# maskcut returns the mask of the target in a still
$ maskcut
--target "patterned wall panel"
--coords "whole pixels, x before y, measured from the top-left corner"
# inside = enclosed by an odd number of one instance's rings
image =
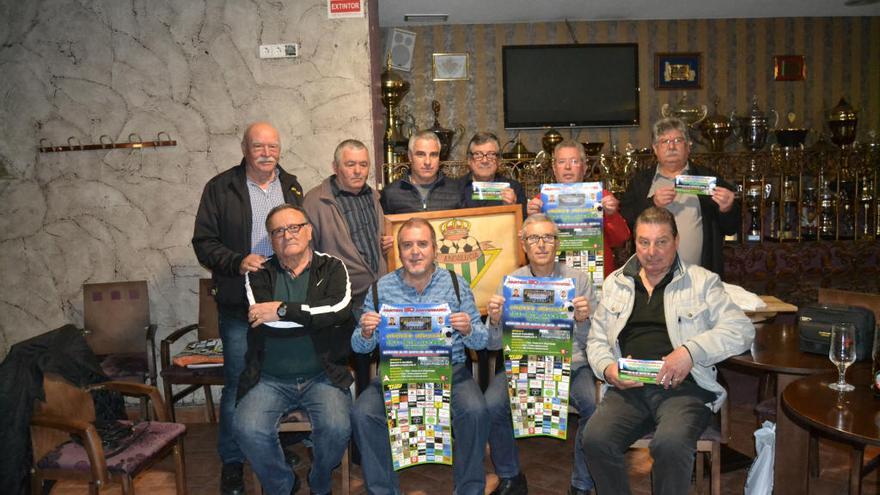
[[[658,118],[663,103],[675,103],[681,93],[655,90],[653,78],[654,53],[659,52],[701,52],[702,56],[704,86],[689,93],[689,100],[710,106],[715,95],[720,96],[722,112],[746,114],[753,94],[757,96],[761,109],[776,109],[782,117],[791,110],[798,115],[799,123],[827,133],[824,114],[843,95],[859,112],[859,136],[871,128],[880,130],[880,17],[852,17],[847,18],[794,18],[652,21],[628,21],[438,26],[407,28],[417,32],[413,71],[401,75],[412,83],[412,89],[403,102],[415,116],[420,128],[432,125],[431,99],[442,102],[441,123],[447,128],[458,122],[466,127],[468,135],[479,129],[495,130],[503,140],[514,138],[515,132],[503,130],[503,115],[501,50],[504,45],[525,44],[635,42],[639,43],[641,126],[637,128],[587,129],[572,131],[582,141],[631,142],[639,148],[650,145],[650,124]],[[431,70],[433,52],[467,52],[470,56],[470,80],[433,82]],[[780,82],[773,80],[773,56],[794,54],[806,56],[807,80]],[[521,133],[529,150],[538,151],[543,131],[528,130]],[[550,67],[534,77],[550,77],[562,67]],[[463,158],[464,148],[454,150],[454,159]],[[815,134],[808,139],[808,144],[817,139]]]

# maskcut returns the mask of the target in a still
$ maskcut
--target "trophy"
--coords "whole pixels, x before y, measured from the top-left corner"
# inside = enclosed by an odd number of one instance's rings
[[[871,239],[875,238],[873,229],[871,229],[871,209],[874,197],[873,193],[874,189],[872,180],[867,176],[862,177],[862,185],[860,189],[859,201],[860,209],[860,219],[859,232],[861,237],[867,239]]]
[[[623,156],[618,151],[616,145],[612,143],[610,154],[601,154],[598,161],[603,173],[604,187],[614,195],[619,197],[625,189],[625,182],[631,169],[637,162],[636,151],[631,143],[627,143]]]
[[[750,218],[749,227],[746,234],[746,241],[761,241],[761,231],[760,210],[762,191],[760,183],[756,181],[750,181],[746,189],[746,202]]]
[[[385,166],[383,168],[383,182],[387,184],[393,181],[393,175],[394,164],[399,163],[399,156],[396,152],[396,148],[405,147],[407,142],[401,131],[402,121],[398,108],[399,103],[409,90],[410,84],[391,69],[391,59],[389,54],[385,70],[381,75],[382,104],[386,109],[385,131],[383,138],[383,142]]]
[[[774,131],[776,139],[778,145],[785,148],[803,148],[805,139],[809,131],[807,128],[797,128],[793,126],[797,118],[795,112],[789,112],[786,117],[788,123],[788,127],[784,129],[777,129]]]
[[[724,151],[726,139],[730,136],[733,131],[733,127],[729,119],[719,112],[718,108],[721,99],[716,95],[713,102],[714,108],[714,114],[704,119],[700,127],[700,133],[703,139],[702,143],[710,152],[719,153]]]
[[[856,133],[856,127],[858,120],[856,111],[848,104],[844,98],[841,98],[837,106],[829,111],[827,120],[832,136],[831,141],[841,147],[849,147],[855,141]]]
[[[835,239],[835,198],[833,193],[828,185],[828,181],[824,177],[820,177],[820,187],[818,193],[819,206],[818,233],[821,238],[831,240]]]
[[[550,128],[544,135],[541,140],[543,149],[548,155],[552,155],[554,151],[555,145],[564,140],[562,136],[557,130]]]
[[[708,111],[706,105],[689,104],[688,99],[687,92],[683,91],[681,96],[675,106],[671,106],[667,103],[662,105],[661,110],[661,115],[665,118],[676,118],[683,121],[687,126],[692,128],[706,118]]]
[[[764,112],[760,110],[758,106],[757,95],[753,95],[751,112],[746,117],[738,117],[732,112],[730,116],[730,120],[734,130],[734,134],[740,138],[744,146],[749,150],[753,152],[760,151],[766,143],[770,127],[775,128],[778,123],[778,113],[774,110],[769,110],[774,117],[774,121],[771,127],[769,121]]]
[[[782,200],[782,229],[780,235],[780,240],[792,240],[796,238],[796,230],[798,210],[797,207],[797,190],[798,186],[796,177],[786,177],[783,183]]]
[[[801,230],[800,234],[802,239],[807,240],[813,240],[817,239],[818,231],[817,224],[816,197],[815,190],[811,187],[806,187],[804,191],[801,204],[800,225]]]
[[[451,129],[443,128],[439,122],[439,115],[441,106],[438,100],[432,100],[432,109],[434,116],[434,121],[432,127],[428,129],[436,134],[441,143],[440,158],[441,161],[447,161],[453,148],[459,143],[465,131],[464,127],[459,124],[454,126],[456,129]]]

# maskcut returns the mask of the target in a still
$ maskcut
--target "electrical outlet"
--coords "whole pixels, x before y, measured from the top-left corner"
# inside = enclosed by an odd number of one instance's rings
[[[259,58],[264,59],[291,58],[296,58],[299,54],[299,43],[285,43],[283,44],[277,44],[259,45]]]

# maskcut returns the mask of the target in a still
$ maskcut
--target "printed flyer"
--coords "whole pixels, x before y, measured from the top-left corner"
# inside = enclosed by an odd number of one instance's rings
[[[502,313],[503,331],[503,344],[514,433],[515,437],[545,436],[566,439],[567,429],[574,307],[571,302],[575,292],[574,280],[570,278],[547,278],[506,276],[503,283],[503,296],[505,300]]]
[[[451,361],[451,340],[452,328],[447,324],[451,312],[448,304],[427,304],[393,305],[383,304],[379,312],[381,319],[378,329],[380,352],[379,372],[382,382],[392,455],[393,467],[397,470],[424,463],[452,464],[451,399],[452,368]]]
[[[586,183],[556,184],[543,184],[541,188],[542,212],[552,218],[559,229],[559,243],[558,248],[559,260],[564,262],[569,266],[590,273],[594,286],[601,287],[604,280],[604,236],[603,232],[604,216],[601,208],[602,190],[602,182],[590,182]]]

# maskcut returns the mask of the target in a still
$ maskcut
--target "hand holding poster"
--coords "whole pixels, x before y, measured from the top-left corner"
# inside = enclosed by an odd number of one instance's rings
[[[574,297],[575,285],[571,278],[543,278],[506,276],[503,283],[504,306],[502,311],[504,352],[514,433],[515,438],[543,435],[566,439],[567,423],[574,307],[571,302]]]
[[[559,230],[559,241],[558,250],[568,266],[589,272],[596,286],[601,286],[604,278],[604,236],[603,232],[604,216],[601,208],[602,190],[602,182],[591,182],[587,183],[553,184],[542,184],[541,189],[542,211],[555,222]]]
[[[380,364],[379,371],[383,388],[392,454],[393,468],[397,470],[417,464],[428,463],[452,464],[450,404],[452,373],[450,340],[452,329],[448,323],[451,312],[448,304],[427,304],[393,305],[383,304],[379,312],[381,317],[378,329],[380,352]]]

